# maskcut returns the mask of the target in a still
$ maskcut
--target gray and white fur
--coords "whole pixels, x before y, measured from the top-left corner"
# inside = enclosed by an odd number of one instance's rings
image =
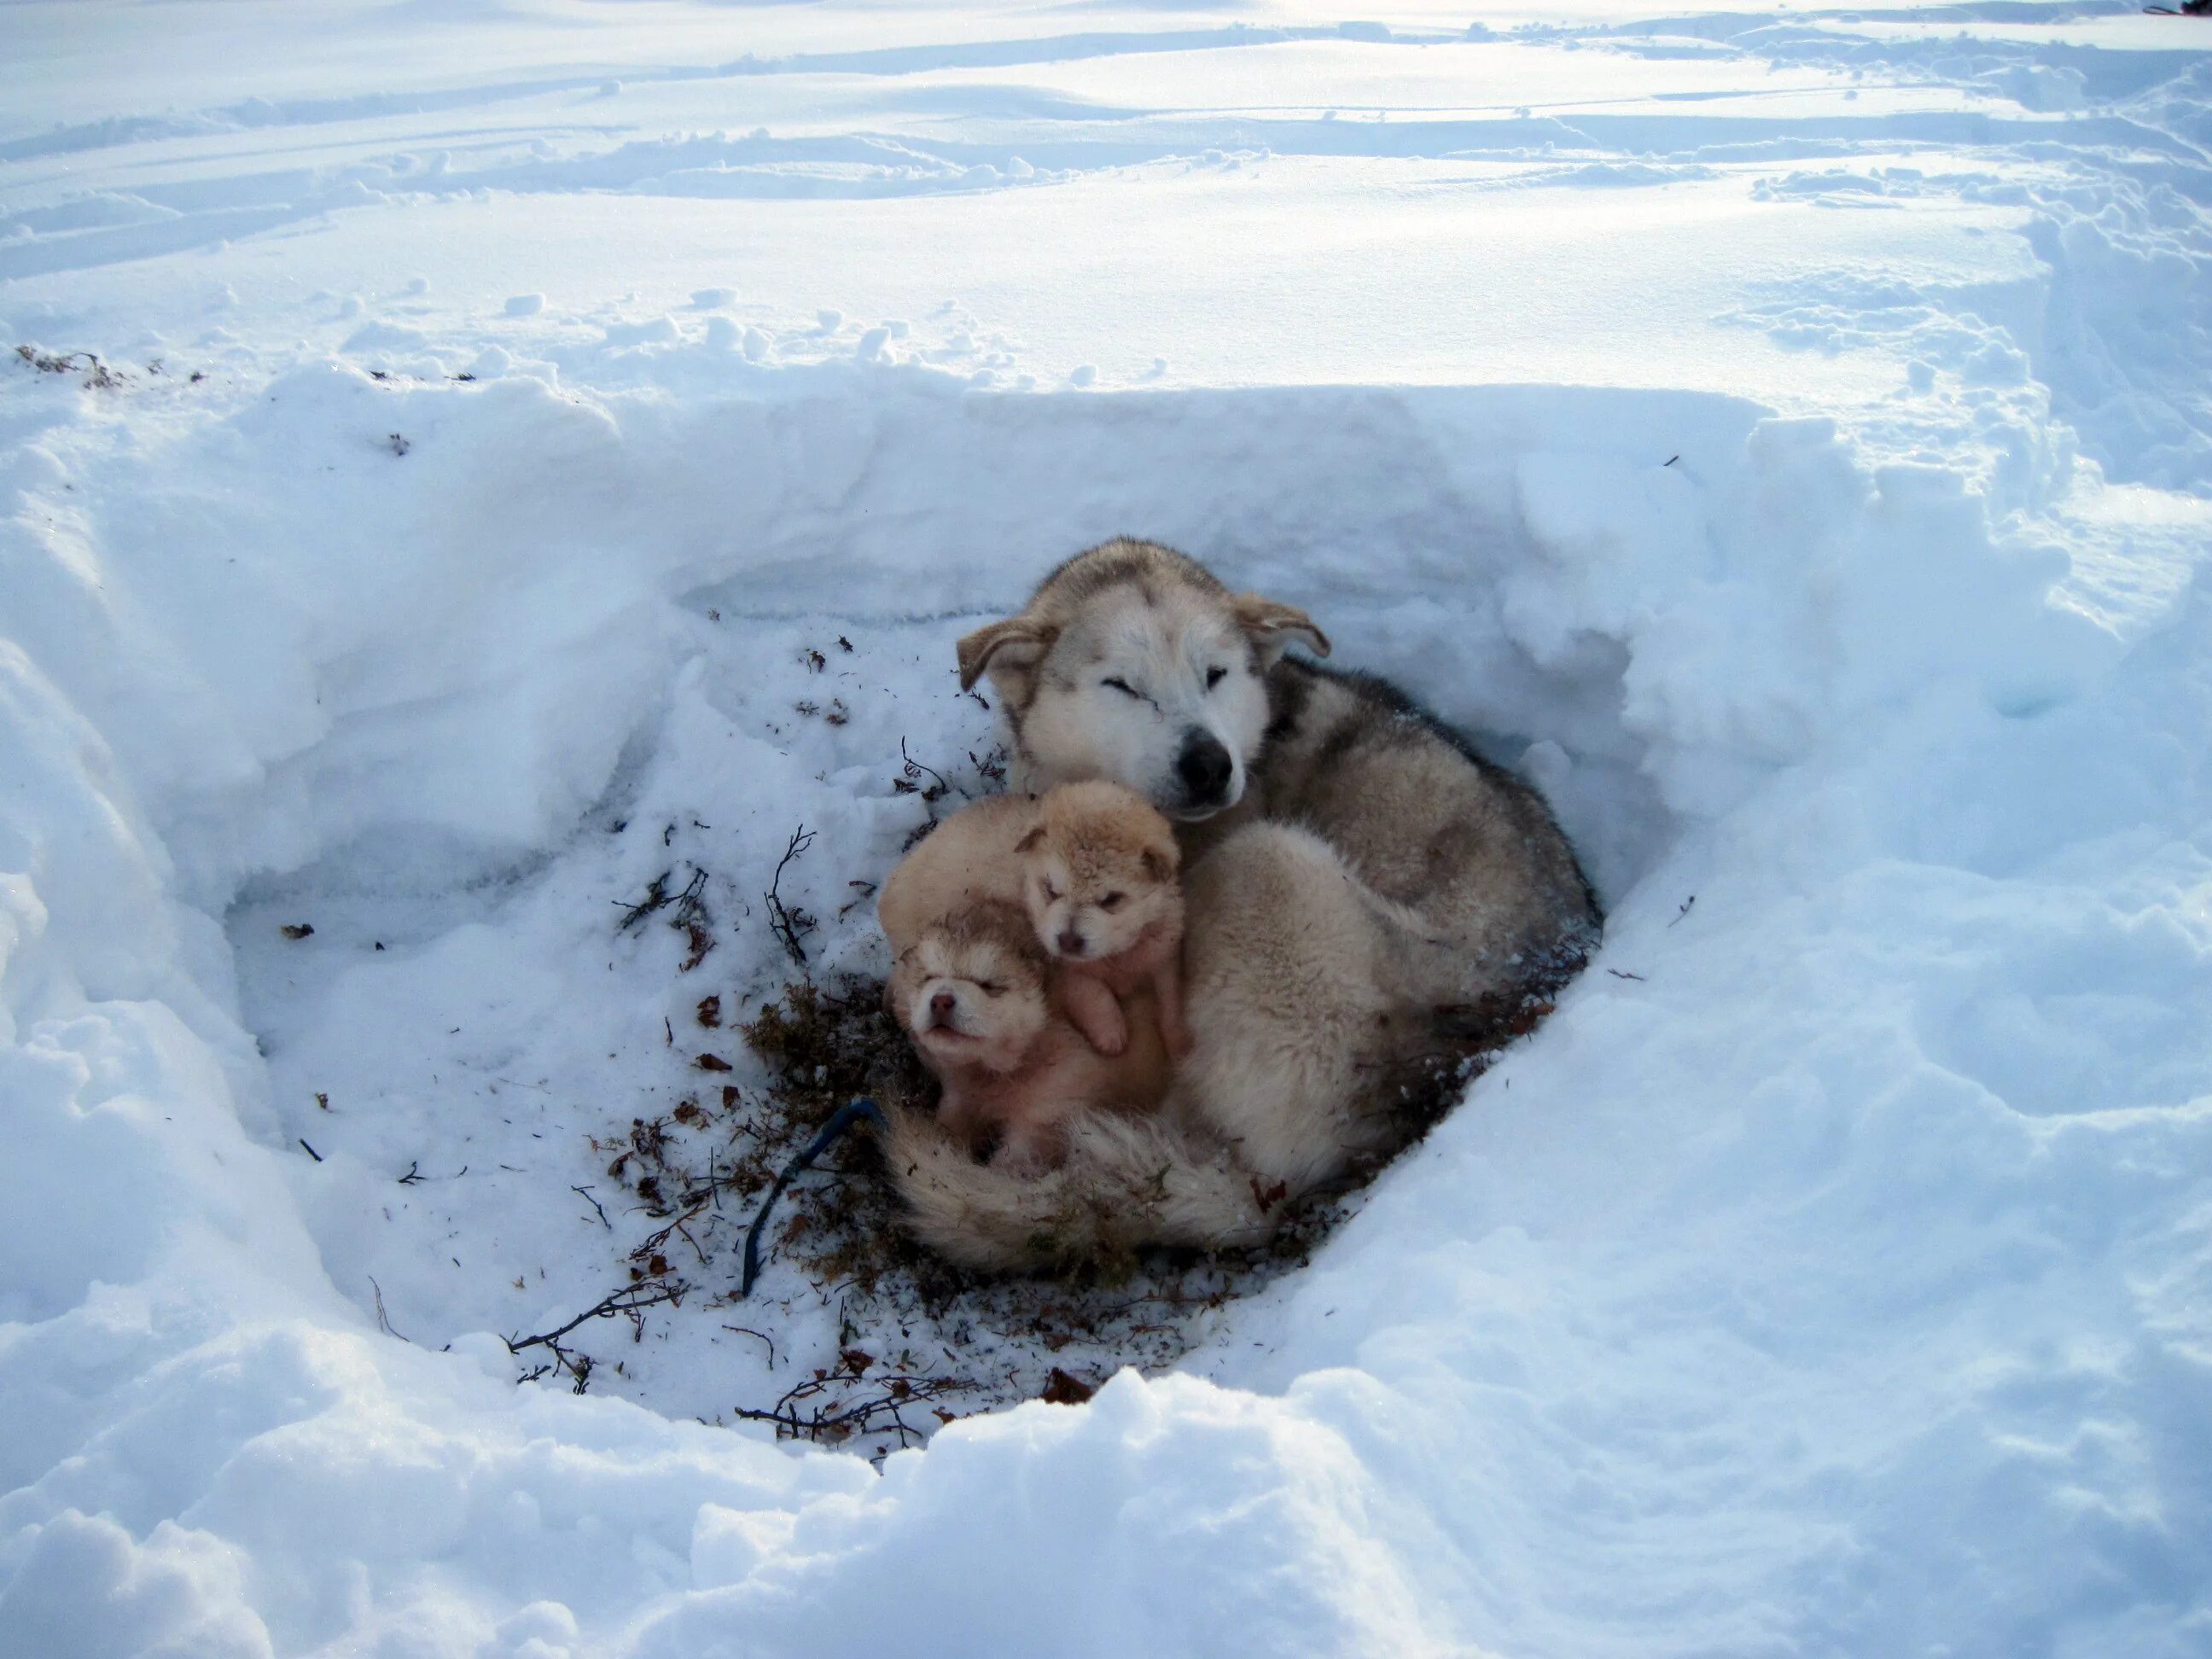
[[[1072,558],[1046,577],[1019,615],[970,633],[958,646],[963,684],[990,677],[1020,789],[1104,776],[1139,792],[1178,823],[1186,855],[1185,1017],[1194,1047],[1178,1073],[1165,1116],[1133,1134],[1119,1126],[1075,1137],[1048,1192],[1016,1178],[916,1156],[915,1125],[895,1170],[923,1237],[970,1265],[1011,1267],[1149,1243],[1231,1243],[1266,1231],[1259,1190],[1306,1191],[1403,1139],[1407,1127],[1395,1107],[1409,1070],[1439,1051],[1455,1012],[1571,975],[1595,945],[1600,917],[1572,851],[1540,797],[1378,678],[1334,672],[1285,654],[1293,642],[1325,656],[1329,641],[1302,610],[1227,587],[1194,561],[1156,544],[1119,538]],[[1062,1241],[1051,1218],[1086,1217]]]

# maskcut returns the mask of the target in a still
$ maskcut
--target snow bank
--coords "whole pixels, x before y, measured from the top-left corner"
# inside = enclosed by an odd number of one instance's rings
[[[2189,586],[2119,635],[2066,604],[2067,555],[1930,467],[1867,467],[1832,428],[1705,396],[1526,390],[994,397],[911,369],[768,370],[710,399],[570,390],[544,377],[430,385],[322,365],[224,400],[149,392],[133,419],[25,371],[7,586],[10,1253],[6,1348],[8,1627],[33,1651],[295,1651],[371,1636],[410,1651],[859,1646],[928,1621],[1018,1646],[1042,1606],[1070,1610],[1082,1646],[1408,1650],[1509,1640],[1555,1651],[1891,1646],[1917,1633],[2064,1629],[2144,1641],[2202,1595],[2198,1316],[2177,1255],[2201,1213],[2207,1061],[2187,1012],[2207,989],[2204,599]],[[854,866],[887,862],[913,810],[858,761],[975,733],[943,675],[951,638],[1059,550],[1137,526],[1326,617],[1347,659],[1389,671],[1529,761],[1587,846],[1615,908],[1605,959],[1325,1253],[1172,1378],[959,1425],[874,1478],[863,1465],[526,1387],[484,1323],[380,1338],[352,1272],[382,1141],[268,1089],[214,919],[242,887],[319,865],[418,896],[534,879],[620,788],[673,811],[673,754],[721,857],[757,876],[790,817],[818,820]],[[371,956],[338,927],[340,1010],[374,1012],[378,985],[501,986],[518,1049],[592,981],[552,960],[544,912],[515,902]],[[784,714],[808,615],[899,641],[902,696],[840,727]],[[331,1063],[402,1065],[420,1002],[294,1030]],[[1019,1553],[1024,1592],[950,1565],[951,1548]],[[456,1104],[424,1097],[408,1133]]]

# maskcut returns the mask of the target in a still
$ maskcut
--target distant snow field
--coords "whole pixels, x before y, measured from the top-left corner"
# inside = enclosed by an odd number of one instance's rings
[[[449,7],[86,0],[0,10],[0,1656],[696,1656],[864,1652],[2175,1655],[2212,1651],[2212,25],[2091,3],[1691,13],[1607,0],[1472,12],[1418,1],[1348,19],[1297,3],[779,7],[550,0]],[[952,677],[952,642],[1067,554],[1116,532],[1161,538],[1322,621],[1342,664],[1388,673],[1545,788],[1609,910],[1599,959],[1300,1264],[1151,1263],[1118,1285],[921,1298],[834,1275],[779,1227],[751,1297],[735,1281],[749,1201],[713,1179],[767,1146],[756,1113],[769,1075],[737,1029],[794,978],[881,973],[870,891],[920,827],[997,779],[991,711]],[[811,1445],[757,1417],[793,1391],[913,1402]],[[794,1189],[797,1214],[854,1177],[831,1166]],[[642,1181],[705,1170],[696,1204]]]

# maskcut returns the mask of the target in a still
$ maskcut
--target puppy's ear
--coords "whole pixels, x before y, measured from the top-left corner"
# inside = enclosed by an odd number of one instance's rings
[[[1273,665],[1293,641],[1302,641],[1317,655],[1326,657],[1332,650],[1328,638],[1303,610],[1252,593],[1236,595],[1231,602],[1237,623],[1256,647],[1263,669]]]
[[[961,638],[957,647],[959,673],[963,690],[971,689],[988,670],[998,679],[1033,668],[1057,638],[1057,628],[1018,617],[991,623]]]
[[[1164,884],[1175,878],[1179,863],[1179,856],[1172,842],[1165,848],[1146,847],[1140,854],[1140,865],[1147,878],[1157,884]]]
[[[1016,844],[1015,851],[1018,854],[1026,854],[1033,851],[1042,843],[1046,834],[1045,826],[1040,823],[1030,830]]]

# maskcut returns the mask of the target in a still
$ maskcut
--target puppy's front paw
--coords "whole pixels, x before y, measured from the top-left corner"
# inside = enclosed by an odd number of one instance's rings
[[[1101,982],[1085,976],[1071,976],[1063,987],[1063,1002],[1067,1015],[1087,1042],[1100,1055],[1115,1057],[1126,1051],[1129,1040],[1128,1024],[1113,993]]]

